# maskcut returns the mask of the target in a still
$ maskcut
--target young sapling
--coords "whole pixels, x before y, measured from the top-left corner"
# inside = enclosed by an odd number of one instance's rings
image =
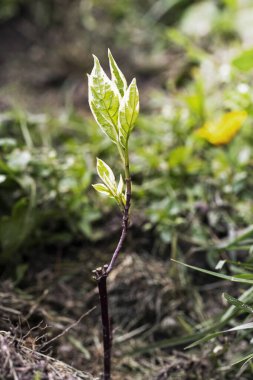
[[[108,265],[100,267],[93,271],[98,287],[100,298],[101,314],[103,329],[104,363],[104,369],[103,380],[110,380],[111,376],[111,356],[112,334],[108,309],[107,278],[110,273],[113,269],[116,261],[126,237],[129,223],[129,211],[131,202],[132,188],[129,161],[129,149],[128,145],[130,135],[134,127],[139,111],[139,95],[135,79],[134,78],[128,87],[125,77],[118,66],[109,49],[108,53],[111,76],[110,80],[102,68],[97,57],[94,56],[94,66],[90,75],[88,75],[89,99],[89,104],[94,117],[98,125],[115,146],[118,151],[123,167],[123,177],[121,173],[118,183],[111,168],[102,160],[97,157],[97,172],[102,182],[93,185],[94,189],[116,201],[122,213],[122,229],[120,238],[110,261]]]

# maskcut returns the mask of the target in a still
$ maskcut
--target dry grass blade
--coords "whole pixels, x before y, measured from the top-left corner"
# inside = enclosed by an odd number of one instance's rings
[[[16,339],[9,333],[2,331],[0,333],[0,349],[1,353],[0,360],[0,379],[26,380],[30,380],[34,378],[38,378],[41,380],[47,379],[62,380],[96,380],[93,376],[87,373],[77,370],[70,366],[60,361],[43,354],[37,352],[17,343]]]
[[[40,348],[41,349],[45,348],[47,346],[59,338],[65,335],[71,329],[78,325],[84,317],[88,316],[92,311],[96,309],[96,307],[94,307],[87,312],[82,315],[81,316],[78,320],[69,326],[62,332],[53,338],[46,342],[41,345]]]

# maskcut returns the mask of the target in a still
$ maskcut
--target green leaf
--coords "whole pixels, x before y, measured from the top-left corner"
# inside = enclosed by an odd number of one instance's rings
[[[239,278],[249,279],[253,279],[253,274],[249,273],[242,273],[238,274],[235,274],[234,277]]]
[[[204,338],[210,339],[214,338],[216,333],[218,335],[224,331],[217,331],[229,322],[232,317],[234,316],[235,308],[234,306],[230,306],[223,315],[219,318],[218,322],[209,324],[201,331],[197,332],[193,334],[180,337],[173,338],[161,340],[157,342],[141,348],[135,350],[132,354],[138,353],[143,353],[150,352],[158,348],[163,348],[174,347],[178,345],[183,345],[195,341],[193,344],[197,343],[201,344],[203,337],[205,342],[207,340]],[[253,292],[253,285],[243,293],[239,298],[240,301],[245,302],[249,302],[252,300]],[[190,344],[187,348],[191,348]],[[215,332],[212,331],[215,330]]]
[[[253,49],[249,49],[244,51],[239,55],[232,60],[232,65],[236,67],[238,69],[242,71],[248,71],[252,69],[253,67]]]
[[[121,174],[120,177],[120,178],[117,189],[117,194],[120,195],[122,194],[124,185],[123,179]]]
[[[205,343],[218,336],[224,332],[222,331],[217,331],[219,332],[215,332],[207,334],[203,337],[197,340],[191,344],[184,348],[186,349],[190,349],[199,345],[203,343]]]
[[[119,68],[112,55],[109,49],[108,48],[108,53],[110,68],[112,80],[115,84],[118,89],[121,96],[123,97],[125,92],[127,89],[127,82],[124,75]]]
[[[183,263],[176,260],[171,259],[172,261],[187,267],[198,271],[203,273],[211,275],[216,277],[235,282],[244,283],[253,284],[253,280],[251,280],[243,278],[236,278],[235,276],[231,276],[216,272],[211,271],[201,268],[200,268]]]
[[[188,162],[192,152],[192,148],[187,146],[178,146],[170,151],[169,162],[170,169],[180,165],[186,163],[184,162]]]
[[[248,329],[252,329],[253,327],[253,322],[248,323],[242,324],[226,330],[218,331],[208,334],[191,344],[186,347],[185,349],[189,349],[197,346],[203,343],[205,343],[214,338],[220,335],[225,333],[238,331]]]
[[[230,332],[244,330],[249,329],[253,329],[253,322],[248,322],[250,323],[245,323],[234,327],[224,331],[225,332]]]
[[[244,229],[237,232],[236,236],[232,239],[225,239],[220,243],[217,246],[218,249],[227,249],[231,247],[232,246],[237,245],[242,242],[245,242],[248,238],[252,237],[253,233],[253,226],[252,224],[250,225]]]
[[[97,57],[94,56],[94,66],[92,71],[90,75],[88,75],[89,97],[89,104],[94,117],[96,121],[102,130],[114,143],[118,143],[118,114],[120,102],[120,94],[114,82],[110,80],[102,68]]]
[[[253,264],[248,262],[244,262],[229,260],[227,260],[228,263],[233,265],[239,268],[241,268],[249,270],[251,270],[252,272],[253,268]],[[237,274],[236,276],[238,276]],[[253,274],[252,275],[253,277]]]
[[[130,134],[134,126],[134,124],[138,116],[139,110],[139,95],[138,90],[135,79],[133,79],[128,88],[120,104],[119,113],[119,138],[122,145],[125,148],[127,145]]]
[[[89,360],[91,359],[91,355],[87,348],[82,344],[81,340],[76,339],[75,337],[70,335],[68,339],[76,349],[80,351],[83,355],[85,359]]]
[[[6,260],[10,259],[12,254],[18,249],[36,226],[36,215],[33,211],[29,205],[29,201],[25,198],[20,198],[15,204],[12,209],[11,215],[1,217],[0,222],[0,243],[2,250],[1,254],[0,261],[4,262]]]
[[[105,162],[98,158],[97,159],[97,171],[99,176],[106,186],[110,191],[113,196],[116,196],[117,194],[117,187],[115,179],[115,177],[112,170]]]
[[[236,307],[236,309],[239,309],[247,312],[251,314],[252,312],[253,314],[253,308],[237,299],[226,293],[223,294],[224,297],[230,305],[232,305]]]
[[[252,353],[248,355],[240,358],[236,360],[236,361],[231,364],[233,366],[239,364],[243,362],[244,362],[248,361],[247,362],[252,359],[253,359],[253,355]]]
[[[103,184],[97,183],[99,184],[92,184],[92,187],[97,191],[100,193],[104,194],[105,195],[110,196],[112,195],[109,189]]]
[[[124,182],[122,177],[120,174],[120,178],[117,189],[117,195],[119,204],[122,204],[124,206],[126,203],[126,198],[124,192],[123,194],[124,186]]]
[[[125,200],[125,196],[123,192],[124,184],[123,180],[121,175],[120,174],[120,179],[118,185],[116,183],[115,177],[111,169],[105,162],[98,158],[97,159],[97,171],[99,176],[105,184],[100,183],[92,185],[94,189],[103,194],[115,199],[121,209],[124,207],[126,201]]]

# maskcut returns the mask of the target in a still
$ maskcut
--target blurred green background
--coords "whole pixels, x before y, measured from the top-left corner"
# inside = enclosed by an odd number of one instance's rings
[[[182,347],[214,331],[222,330],[226,324],[236,326],[235,315],[243,322],[251,318],[252,308],[229,296],[225,299],[233,306],[217,317],[224,307],[220,292],[230,290],[234,296],[252,305],[253,290],[242,285],[233,288],[227,279],[237,275],[244,282],[252,282],[253,255],[253,196],[253,136],[252,131],[253,109],[253,0],[209,0],[201,1],[179,0],[1,0],[0,5],[0,257],[2,295],[11,294],[11,299],[5,298],[5,308],[20,309],[33,325],[43,318],[50,325],[54,321],[55,334],[71,322],[66,315],[77,321],[83,311],[97,303],[90,271],[108,261],[120,234],[121,218],[114,202],[96,194],[91,184],[97,182],[96,157],[103,159],[113,168],[117,177],[122,169],[108,138],[101,133],[89,110],[87,76],[93,65],[92,53],[98,56],[103,67],[108,72],[107,48],[111,50],[128,81],[136,76],[141,102],[140,115],[130,140],[130,154],[133,189],[131,224],[123,255],[110,284],[110,300],[116,327],[115,359],[119,373],[115,379],[148,379],[152,371],[163,371],[172,364],[179,379],[202,379],[203,375],[215,379],[235,379],[237,369],[222,371],[232,357],[227,352],[251,354],[252,336],[243,330],[235,338],[221,339],[198,351],[195,360],[191,353],[171,352],[168,347]],[[101,350],[97,340],[100,332],[98,309],[87,322],[87,327],[75,331],[57,346],[57,357],[80,368],[96,373]],[[217,127],[222,117],[232,111],[246,111],[247,117],[235,137],[226,144],[215,146],[197,135],[195,131],[207,124]],[[218,282],[203,273],[186,271],[184,267],[171,264],[170,258],[211,270],[221,270]],[[23,300],[40,299],[42,292],[42,306],[47,313],[25,307]],[[243,379],[252,379],[252,366],[248,372]],[[19,296],[12,298],[12,291],[16,291]],[[11,277],[14,284],[10,289]]]
[[[67,250],[73,244],[93,244],[104,239],[111,230],[113,239],[118,227],[117,211],[112,203],[96,195],[90,185],[96,180],[95,161],[97,156],[106,160],[118,173],[118,158],[112,153],[109,142],[99,131],[88,110],[86,73],[92,68],[92,53],[96,54],[107,69],[107,48],[109,48],[128,79],[136,75],[141,97],[141,113],[130,143],[134,190],[134,198],[132,210],[133,238],[142,240],[143,248],[152,254],[170,256],[173,239],[177,241],[177,257],[194,249],[207,249],[221,239],[234,236],[235,231],[252,224],[252,146],[253,142],[252,129],[253,5],[251,1],[242,0],[198,1],[175,0],[139,1],[60,0],[7,0],[0,3],[0,85],[0,220],[1,262],[18,261],[36,251],[53,250],[59,246]],[[249,116],[238,134],[228,145],[216,147],[197,137],[194,131],[208,121],[216,121],[222,114],[235,110],[246,110]],[[104,221],[111,221],[105,228]]]

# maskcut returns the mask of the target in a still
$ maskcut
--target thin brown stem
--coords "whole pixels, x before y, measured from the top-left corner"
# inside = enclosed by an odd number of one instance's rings
[[[120,252],[126,237],[129,223],[129,211],[131,203],[131,180],[129,167],[128,150],[125,150],[125,172],[126,194],[126,202],[124,208],[122,219],[122,230],[121,235],[115,250],[112,256],[110,263],[102,268],[97,268],[93,273],[95,274],[95,278],[97,282],[99,293],[100,298],[101,314],[103,330],[104,363],[104,369],[103,380],[111,380],[111,359],[112,337],[111,327],[110,323],[108,303],[107,282],[107,277],[114,267],[117,258]]]
[[[128,160],[127,159],[125,166],[125,173],[126,193],[126,202],[123,213],[122,222],[122,230],[120,238],[112,257],[111,261],[110,262],[106,273],[109,274],[113,268],[116,260],[121,250],[123,244],[126,237],[129,223],[129,211],[131,203],[131,180],[129,166]]]
[[[110,321],[109,314],[108,302],[107,281],[107,275],[106,271],[108,267],[106,264],[103,268],[98,268],[92,272],[96,275],[94,276],[97,282],[99,292],[101,311],[101,315],[103,330],[103,338],[104,360],[104,367],[103,380],[111,380],[111,356],[112,338]]]
[[[129,184],[126,196],[126,203],[123,214],[122,223],[122,230],[120,238],[109,265],[107,270],[107,274],[109,274],[113,268],[116,260],[119,254],[127,234],[128,225],[129,221],[129,212],[131,197],[131,179],[127,179],[125,183]]]

